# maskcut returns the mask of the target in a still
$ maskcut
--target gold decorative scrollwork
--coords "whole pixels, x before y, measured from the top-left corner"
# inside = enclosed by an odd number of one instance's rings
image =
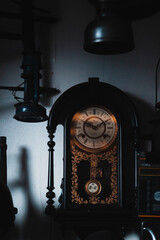
[[[72,181],[71,188],[71,201],[76,204],[94,204],[92,205],[99,204],[106,204],[108,205],[113,204],[117,204],[118,202],[118,177],[117,164],[118,166],[117,159],[117,145],[114,145],[109,151],[101,153],[102,154],[93,154],[95,153],[90,154],[85,152],[81,152],[75,145],[72,145],[72,150],[71,148],[72,154],[72,170],[71,183]],[[78,193],[79,187],[79,182],[77,171],[78,164],[82,161],[89,161],[91,166],[93,167],[97,167],[97,166],[100,161],[107,161],[111,166],[110,183],[110,187],[111,191],[110,195],[106,197],[103,199],[100,198],[100,196],[89,196],[88,199],[84,199],[81,195],[80,197]],[[102,177],[102,173],[101,169],[97,169],[97,170],[101,175]]]

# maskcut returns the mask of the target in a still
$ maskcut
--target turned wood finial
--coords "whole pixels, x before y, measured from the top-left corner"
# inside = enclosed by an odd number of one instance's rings
[[[55,209],[54,204],[55,193],[54,192],[55,187],[54,186],[54,150],[55,142],[53,140],[54,136],[55,137],[52,131],[50,130],[48,130],[49,134],[49,139],[48,144],[49,150],[48,148],[49,153],[48,166],[48,183],[47,187],[48,191],[46,194],[47,199],[48,197],[46,211],[47,214],[51,214],[54,209]]]

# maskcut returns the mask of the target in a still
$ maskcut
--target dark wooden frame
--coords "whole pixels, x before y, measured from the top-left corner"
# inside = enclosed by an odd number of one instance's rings
[[[75,226],[83,225],[81,220],[88,219],[87,221],[93,223],[89,226],[96,226],[97,222],[101,223],[101,227],[109,221],[112,229],[113,225],[112,220],[118,222],[117,226],[121,229],[130,222],[133,224],[134,220],[137,219],[137,140],[138,122],[135,110],[129,98],[119,89],[109,84],[101,82],[96,78],[91,78],[88,82],[82,83],[72,87],[61,95],[52,107],[49,118],[47,128],[49,133],[50,141],[48,142],[50,155],[49,159],[48,190],[47,196],[49,200],[46,209],[46,213],[56,216],[61,221],[71,222]],[[122,187],[121,185],[122,193],[122,200],[121,209],[107,208],[101,212],[101,208],[88,212],[86,208],[76,212],[74,208],[67,206],[66,200],[67,196],[67,188],[66,184],[67,180],[67,165],[70,158],[70,141],[68,140],[70,137],[70,123],[73,116],[76,111],[88,105],[95,105],[104,106],[114,113],[119,120],[121,128],[121,134],[122,138],[120,147],[122,152],[120,171],[122,171]],[[60,200],[60,208],[55,210],[54,203],[54,190],[53,161],[54,143],[53,139],[56,128],[61,123],[64,127],[64,171],[62,185],[62,194]],[[77,218],[78,224],[75,222]]]

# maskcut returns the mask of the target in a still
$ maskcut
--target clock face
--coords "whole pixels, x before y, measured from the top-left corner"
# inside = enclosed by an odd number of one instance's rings
[[[111,144],[114,140],[117,134],[117,122],[114,116],[108,109],[95,106],[93,107],[89,107],[85,108],[78,112],[73,116],[71,128],[71,132],[72,138],[74,138],[79,147],[87,149],[89,151],[102,149],[102,148],[110,146]]]

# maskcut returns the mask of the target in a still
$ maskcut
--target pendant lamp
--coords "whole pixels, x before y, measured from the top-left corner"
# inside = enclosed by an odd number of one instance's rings
[[[48,120],[48,116],[46,114],[46,110],[43,106],[39,104],[40,94],[46,93],[50,93],[52,95],[57,95],[60,91],[56,89],[52,88],[40,87],[39,85],[40,78],[42,77],[40,71],[42,69],[41,62],[41,56],[40,52],[36,50],[35,36],[34,25],[34,20],[37,19],[42,20],[40,21],[46,20],[50,22],[55,22],[55,18],[45,18],[38,16],[34,16],[32,12],[33,9],[38,9],[39,11],[43,11],[43,9],[40,10],[39,8],[33,7],[32,0],[20,0],[19,5],[20,3],[20,12],[17,18],[21,20],[22,24],[22,33],[19,38],[22,39],[23,47],[23,56],[21,68],[23,69],[23,73],[21,74],[21,78],[24,79],[22,83],[16,87],[4,86],[0,86],[0,89],[5,89],[11,91],[13,96],[19,103],[15,104],[16,112],[13,119],[24,122],[40,122]],[[17,91],[24,91],[24,97],[19,97],[16,95]],[[15,35],[9,34],[9,36],[16,40]],[[20,86],[24,85],[24,87]]]
[[[93,21],[89,23],[85,30],[84,39],[84,50],[91,53],[105,55],[114,54],[118,54],[127,52],[131,51],[134,47],[133,33],[131,25],[131,20],[123,14],[123,10],[121,13],[121,1],[115,0],[89,0],[90,3],[93,4],[97,11],[97,15]]]
[[[21,76],[24,80],[24,101],[19,103],[15,104],[16,112],[14,119],[15,119],[22,122],[41,122],[45,121],[49,118],[46,114],[46,110],[43,106],[38,103],[39,102],[40,94],[39,79],[41,75],[40,76],[39,70],[41,69],[40,56],[38,53],[35,53],[33,56],[32,54],[28,56],[25,54],[23,57],[22,66],[23,72]]]
[[[26,103],[25,102],[23,103],[19,103],[15,105],[16,109],[16,113],[14,117],[14,119],[15,119],[22,122],[42,122],[48,120],[48,116],[46,114],[46,110],[42,105],[32,102],[34,103],[30,102]]]

